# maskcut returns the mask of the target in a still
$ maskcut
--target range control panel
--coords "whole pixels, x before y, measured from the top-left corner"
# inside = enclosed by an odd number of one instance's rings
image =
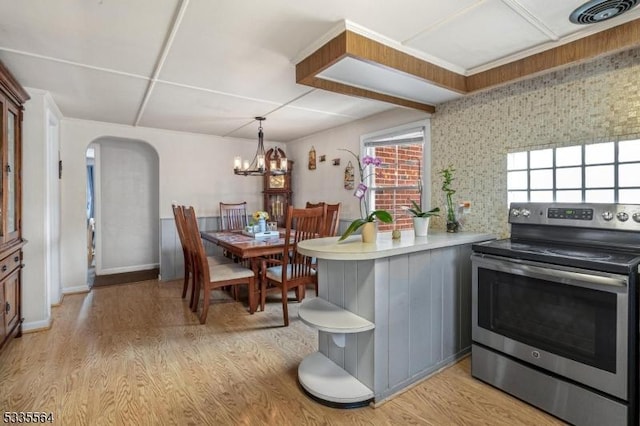
[[[564,203],[512,203],[509,210],[509,222],[513,224],[520,224],[570,226],[603,229],[613,229],[635,231],[640,231],[640,204],[602,204],[586,203],[582,204]]]
[[[547,217],[555,219],[580,220],[593,220],[593,209],[585,208],[547,208]]]

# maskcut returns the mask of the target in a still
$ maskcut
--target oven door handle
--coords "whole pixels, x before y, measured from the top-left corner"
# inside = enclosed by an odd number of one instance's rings
[[[502,272],[546,280],[559,283],[573,285],[579,287],[590,288],[612,292],[624,291],[628,286],[628,276],[607,273],[598,271],[592,271],[576,268],[566,267],[516,259],[507,259],[490,255],[486,255],[472,254],[471,259],[474,264],[486,266],[490,269]]]

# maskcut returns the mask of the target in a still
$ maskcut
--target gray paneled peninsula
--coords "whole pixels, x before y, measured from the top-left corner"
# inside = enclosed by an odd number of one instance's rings
[[[301,385],[314,398],[328,405],[346,407],[380,402],[447,365],[469,352],[471,343],[471,244],[496,238],[490,234],[461,232],[457,233],[432,232],[426,237],[414,237],[413,231],[403,231],[401,240],[391,240],[391,233],[380,233],[376,243],[362,243],[359,236],[353,236],[342,242],[336,237],[307,240],[299,244],[299,252],[318,258],[319,297],[305,300],[299,310],[299,316],[307,324],[319,329],[319,351],[306,357],[299,366],[298,375]]]

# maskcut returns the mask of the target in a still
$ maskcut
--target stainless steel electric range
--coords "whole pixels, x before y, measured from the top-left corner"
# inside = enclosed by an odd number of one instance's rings
[[[640,205],[604,204],[522,203],[510,205],[511,238],[473,244],[472,327],[472,375],[564,420],[577,425],[638,425],[638,282],[640,258]]]

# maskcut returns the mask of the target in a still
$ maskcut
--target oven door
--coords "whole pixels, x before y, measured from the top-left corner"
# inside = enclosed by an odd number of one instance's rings
[[[472,339],[476,342],[561,376],[627,401],[628,311],[628,277],[613,274],[488,255],[472,254]]]

